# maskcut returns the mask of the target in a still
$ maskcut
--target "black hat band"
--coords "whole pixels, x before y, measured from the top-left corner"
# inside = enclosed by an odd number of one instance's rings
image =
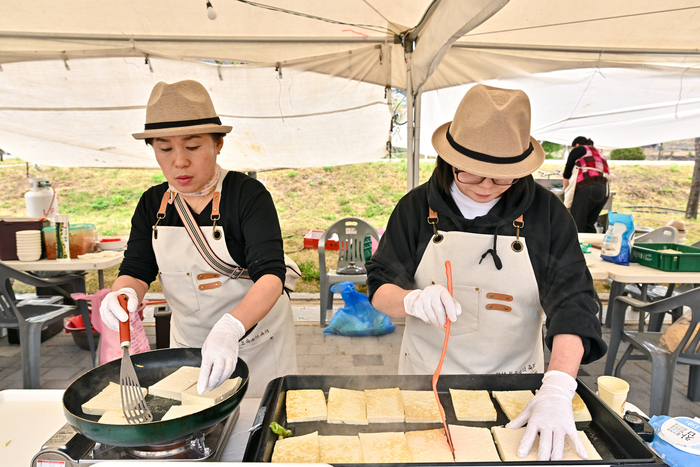
[[[520,155],[509,157],[496,157],[474,151],[471,150],[462,146],[454,140],[450,134],[448,126],[446,133],[446,138],[451,147],[463,155],[481,162],[497,164],[512,164],[520,162],[526,159],[534,150],[532,143],[530,143],[528,149]]]
[[[221,121],[219,117],[215,117],[211,118],[208,118],[192,120],[177,121],[173,122],[168,122],[148,123],[144,125],[144,130],[151,130],[171,128],[193,126],[197,125],[210,124],[214,124],[221,125]]]

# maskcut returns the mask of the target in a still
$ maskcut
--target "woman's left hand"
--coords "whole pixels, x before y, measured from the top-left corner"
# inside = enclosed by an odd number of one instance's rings
[[[221,385],[225,380],[229,378],[235,369],[238,357],[239,345],[238,341],[245,335],[245,328],[239,320],[227,313],[215,324],[206,339],[202,348],[202,362],[197,387],[199,394],[212,390]]]
[[[520,414],[516,418],[506,425],[506,428],[520,428],[527,423],[527,427],[520,444],[517,453],[520,458],[527,457],[538,434],[540,435],[538,455],[538,461],[557,461],[562,459],[566,435],[570,438],[579,456],[583,459],[588,459],[588,454],[577,432],[573,412],[572,402],[577,386],[576,380],[568,374],[560,371],[551,370],[544,374],[542,385],[539,391]]]

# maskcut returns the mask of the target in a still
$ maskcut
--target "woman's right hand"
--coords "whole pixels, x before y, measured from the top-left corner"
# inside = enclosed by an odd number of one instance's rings
[[[443,328],[448,318],[453,323],[462,312],[461,305],[450,294],[446,287],[439,284],[434,284],[422,289],[418,289],[414,290],[404,297],[404,309],[407,314],[419,318],[428,324],[432,324],[439,328]]]
[[[123,294],[127,296],[127,308],[130,314],[137,310],[139,303],[137,294],[133,288],[125,287],[107,294],[102,301],[100,307],[100,313],[103,323],[109,328],[115,331],[119,331],[119,322],[125,322],[129,320],[129,315],[123,309],[119,302],[118,297]]]

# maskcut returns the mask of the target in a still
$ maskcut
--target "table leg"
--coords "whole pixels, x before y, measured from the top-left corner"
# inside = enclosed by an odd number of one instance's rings
[[[98,275],[98,290],[100,290],[104,288],[104,276],[102,268],[97,271]]]
[[[609,295],[608,304],[605,317],[604,326],[611,327],[612,319],[611,320],[612,312],[612,306],[614,302],[615,298],[622,295],[626,284],[618,282],[613,280],[611,286]]]

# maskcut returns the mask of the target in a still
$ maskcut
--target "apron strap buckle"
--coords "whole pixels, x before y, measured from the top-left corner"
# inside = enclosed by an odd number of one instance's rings
[[[439,221],[437,213],[429,207],[429,215],[427,219],[428,223],[433,226],[434,235],[433,240],[434,243],[439,243],[444,239],[443,235],[438,233],[437,224]]]
[[[522,243],[519,238],[520,229],[524,227],[524,222],[522,213],[518,218],[513,221],[513,225],[516,229],[516,240],[512,242],[511,246],[512,250],[518,253],[523,251],[524,247]]]

